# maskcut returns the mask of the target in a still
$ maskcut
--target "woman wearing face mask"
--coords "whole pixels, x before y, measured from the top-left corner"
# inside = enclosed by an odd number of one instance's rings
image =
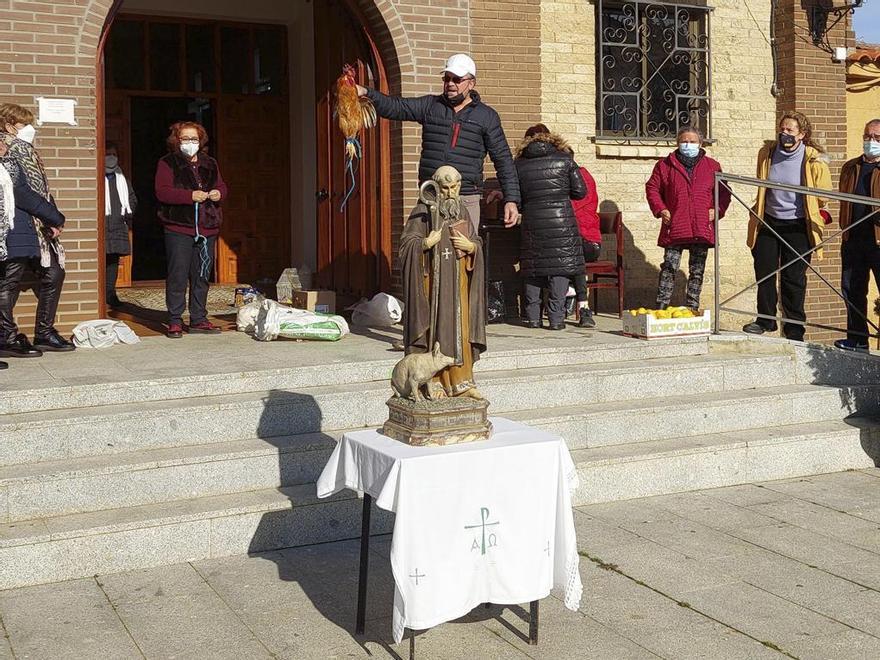
[[[36,259],[18,263],[13,269],[21,271],[16,275],[10,274],[8,265],[6,277],[24,277],[23,269],[32,270],[39,281],[37,310],[33,346],[29,344],[24,334],[19,334],[14,338],[8,337],[4,346],[0,347],[0,354],[37,355],[42,351],[63,352],[73,351],[75,347],[73,343],[61,336],[54,326],[58,306],[65,277],[65,252],[59,239],[63,229],[63,222],[53,222],[47,217],[32,214],[36,243]],[[31,111],[17,104],[0,104],[0,123],[4,127],[0,137],[8,149],[6,158],[24,186],[54,207],[54,201],[49,191],[49,185],[42,160],[32,144],[36,134],[33,124],[34,116]],[[19,291],[10,288],[3,294],[12,298],[6,302],[14,306]],[[9,323],[6,329],[10,329],[15,324]]]
[[[794,321],[806,321],[804,305],[807,284],[806,273],[811,254],[804,257],[806,261],[797,258],[797,254],[803,255],[822,240],[824,220],[819,211],[827,204],[828,199],[758,187],[757,201],[749,220],[748,243],[753,255],[756,281],[768,278],[758,285],[757,302],[758,319],[743,326],[743,331],[754,334],[777,330],[777,295],[776,278],[769,275],[781,266],[793,262],[780,272],[780,288],[783,316]],[[812,125],[802,113],[786,112],[780,121],[777,141],[765,144],[758,154],[757,177],[771,182],[827,189],[831,189],[831,177],[824,151],[812,138]],[[800,323],[784,322],[782,331],[787,339],[803,341],[805,329]],[[815,253],[821,259],[821,250]]]
[[[169,315],[167,337],[180,338],[183,332],[182,317],[186,304],[188,285],[190,322],[189,333],[217,334],[221,331],[207,320],[207,297],[210,277],[213,270],[213,255],[222,220],[221,200],[225,199],[228,191],[216,161],[205,152],[209,136],[199,123],[186,121],[172,124],[167,142],[169,153],[159,161],[155,178],[155,194],[160,206],[158,214],[164,228],[167,264],[166,303]]]
[[[647,200],[654,216],[662,220],[657,244],[665,250],[660,272],[656,307],[664,309],[670,305],[674,287],[675,278],[684,250],[689,251],[688,276],[685,305],[693,310],[699,309],[700,297],[708,251],[715,243],[714,190],[714,174],[721,171],[721,165],[702,150],[702,135],[696,128],[684,127],[677,132],[677,149],[656,164],[646,187]],[[723,217],[730,202],[730,192],[723,186],[719,192],[719,216]]]
[[[118,274],[120,256],[131,254],[129,235],[133,215],[137,207],[137,199],[134,191],[123,174],[119,164],[117,147],[113,144],[107,144],[105,151],[105,230],[104,240],[106,260],[105,279],[105,301],[111,307],[120,307],[121,303],[116,292],[116,283]]]

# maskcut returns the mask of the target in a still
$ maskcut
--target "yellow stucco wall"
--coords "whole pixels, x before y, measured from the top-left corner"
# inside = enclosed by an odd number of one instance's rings
[[[663,250],[656,245],[660,222],[650,214],[644,195],[644,185],[658,159],[674,149],[674,144],[646,147],[595,144],[597,91],[595,5],[583,0],[544,0],[541,5],[542,27],[542,122],[570,140],[579,163],[587,167],[596,178],[600,201],[620,208],[627,228],[627,305],[654,305],[659,267],[663,259]],[[743,11],[743,0],[716,0],[711,15],[712,120],[714,144],[708,151],[729,172],[754,177],[755,156],[764,139],[774,137],[776,103],[770,92],[772,80],[772,62],[767,32],[770,18],[769,0],[746,0],[750,11]],[[734,201],[720,231],[722,299],[754,282],[752,258],[745,244],[748,213]],[[701,302],[704,308],[712,304],[714,283],[711,252]],[[755,294],[751,289],[730,304],[736,308],[754,310]],[[755,189],[738,185],[734,190],[748,203],[754,198]],[[723,317],[726,327],[736,327],[749,320],[746,316]],[[684,277],[680,275],[674,304],[683,304]],[[521,136],[513,135],[510,140],[515,145]]]
[[[862,141],[864,125],[868,121],[880,117],[880,69],[875,66],[874,70],[878,76],[876,83],[866,89],[859,91],[848,89],[846,98],[847,118],[847,150],[850,157],[858,156],[862,151]],[[880,295],[875,282],[871,281],[869,293],[869,316],[876,324],[880,325],[880,317],[875,312],[875,303]],[[862,67],[857,63],[848,65],[848,84],[857,82],[856,70]],[[865,77],[859,76],[858,81],[864,81]]]

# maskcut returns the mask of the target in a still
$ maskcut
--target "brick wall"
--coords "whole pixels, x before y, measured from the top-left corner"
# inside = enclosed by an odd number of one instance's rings
[[[846,91],[846,71],[844,63],[833,61],[827,47],[854,45],[854,39],[848,14],[828,33],[825,44],[815,47],[810,34],[809,15],[814,6],[832,6],[828,0],[781,0],[776,24],[777,36],[780,41],[780,81],[781,93],[778,98],[777,109],[779,113],[789,110],[796,110],[805,114],[813,122],[815,139],[827,149],[833,182],[836,189],[840,167],[847,158]],[[846,321],[845,306],[838,296],[811,271],[808,275],[806,310],[808,321],[831,326],[845,327]],[[813,262],[818,271],[836,287],[840,286],[840,240],[826,243],[823,260]],[[818,329],[808,329],[807,338],[816,341],[827,341],[840,338],[841,334]],[[833,217],[837,218],[837,203],[830,206]],[[837,223],[826,228],[831,232],[837,232]],[[828,21],[829,25],[835,20],[833,14]]]
[[[13,0],[3,3],[4,9],[0,22],[0,94],[5,101],[18,103],[35,111],[35,96],[75,98],[77,126],[44,125],[38,129],[35,145],[43,158],[52,191],[67,220],[63,240],[67,253],[67,270],[64,291],[59,310],[59,328],[68,329],[80,321],[96,317],[98,309],[97,272],[97,230],[95,137],[95,58],[99,33],[112,0],[95,0],[72,2],[28,2]],[[27,292],[16,307],[16,316],[23,330],[31,332],[36,299]]]
[[[499,111],[509,143],[515,148],[527,128],[541,120],[541,0],[515,0],[509,3],[498,0],[472,0],[470,9],[472,46],[471,53],[478,65],[478,89],[483,100]],[[514,318],[518,311],[518,299],[521,288],[520,279],[515,267],[519,260],[519,230],[495,230],[489,238],[489,279],[503,280],[508,314]],[[491,162],[486,160],[487,189],[497,187]],[[494,207],[486,210],[493,219],[499,215]]]
[[[606,144],[596,141],[596,10],[593,3],[580,0],[558,0],[544,3],[541,10],[542,118],[547,125],[566,136],[574,146],[579,163],[587,167],[596,179],[602,210],[622,210],[626,227],[626,305],[632,307],[653,306],[656,297],[657,279],[664,252],[656,246],[659,224],[649,211],[644,198],[644,184],[657,160],[674,148],[673,142],[649,146]],[[755,157],[762,141],[774,135],[776,102],[771,95],[772,71],[769,41],[770,1],[716,0],[710,19],[713,145],[708,151],[730,172],[754,177]],[[754,282],[751,257],[745,244],[747,217],[746,211],[734,203],[719,232],[722,298]],[[712,305],[714,284],[711,257],[701,299],[703,306]],[[732,302],[731,306],[747,310],[754,309],[755,295],[749,291]],[[730,315],[723,319],[726,328],[740,327],[748,317]],[[600,309],[610,311],[616,308],[612,293],[600,301]],[[755,191],[739,186],[735,190],[750,204]],[[684,273],[679,274],[676,300],[683,300]]]

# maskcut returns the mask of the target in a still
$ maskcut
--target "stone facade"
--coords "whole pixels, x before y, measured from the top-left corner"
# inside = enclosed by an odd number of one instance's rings
[[[627,306],[652,304],[662,252],[656,245],[658,226],[644,202],[643,185],[656,161],[673,147],[668,143],[647,147],[596,143],[596,88],[595,3],[584,0],[356,0],[387,67],[391,92],[411,96],[438,91],[439,65],[450,52],[471,51],[479,65],[479,91],[501,114],[512,147],[516,147],[526,126],[541,120],[571,140],[579,161],[594,173],[605,209],[619,207],[626,223]],[[77,127],[41,126],[38,141],[58,203],[69,219],[64,238],[68,251],[68,271],[58,327],[68,329],[78,322],[99,315],[97,160],[96,54],[112,0],[42,1],[6,0],[0,27],[3,78],[0,82],[1,98],[32,107],[36,96],[68,97],[77,100]],[[830,146],[834,160],[842,159],[846,136],[829,125],[837,111],[838,77],[844,67],[831,68],[827,54],[801,42],[807,19],[799,1],[784,0],[777,19],[782,97],[771,96],[770,0],[715,0],[711,14],[712,118],[714,143],[709,151],[731,173],[753,175],[755,154],[762,141],[773,136],[776,113],[791,102],[816,118],[819,138]],[[393,126],[391,174],[395,253],[400,227],[414,201],[421,130],[415,124]],[[735,202],[720,231],[722,294],[730,294],[753,281],[751,257],[745,246],[746,212]],[[808,312],[818,318],[841,321],[832,309],[837,304],[813,285]],[[495,241],[494,264],[512,265],[516,257],[514,233]],[[32,298],[23,297],[17,312],[25,328],[33,311]],[[711,266],[704,288],[703,305],[712,304],[713,283]],[[823,269],[834,282],[838,279],[832,248]],[[748,291],[732,305],[752,310],[755,295]],[[519,287],[511,267],[501,273],[513,293]],[[749,203],[755,191],[740,186],[735,190]],[[732,328],[745,318],[737,316],[725,322]]]
[[[672,142],[654,146],[603,144],[596,141],[596,10],[594,4],[576,0],[563,0],[542,3],[542,121],[570,139],[579,160],[595,177],[603,208],[622,210],[626,231],[626,305],[631,306],[654,306],[659,270],[664,251],[656,245],[660,222],[651,215],[645,200],[644,185],[659,157],[665,156],[675,146]],[[745,11],[741,0],[719,0],[710,16],[712,84],[712,138],[716,141],[707,151],[722,164],[725,171],[754,177],[756,152],[764,140],[774,135],[776,104],[770,92],[773,74],[769,42],[770,2],[749,2],[750,11]],[[726,298],[754,281],[752,261],[745,242],[748,213],[734,201],[728,216],[722,222],[720,233],[721,295]],[[710,257],[701,303],[707,307],[714,299],[714,276]],[[749,291],[730,303],[734,307],[749,310],[754,308],[754,293]],[[739,186],[734,189],[747,203],[752,201],[755,190]],[[683,301],[683,277],[679,278],[676,299]],[[729,324],[743,323],[747,317],[730,318]],[[610,295],[603,309],[613,309]]]

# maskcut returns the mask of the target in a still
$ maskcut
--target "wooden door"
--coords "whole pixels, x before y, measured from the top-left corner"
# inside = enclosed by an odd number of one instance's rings
[[[218,103],[218,160],[221,172],[229,188],[229,195],[223,210],[224,218],[217,249],[217,278],[220,283],[253,283],[264,277],[276,281],[284,268],[290,266],[290,145],[288,136],[289,114],[286,96],[223,96]]]
[[[387,137],[383,141],[384,122],[361,136],[362,156],[355,174],[356,187],[343,209],[342,204],[352,181],[345,167],[344,140],[333,117],[335,82],[347,62],[358,70],[359,82],[366,86],[382,88],[381,67],[374,57],[371,44],[362,24],[353,16],[345,0],[321,0],[314,5],[316,68],[317,176],[317,286],[336,291],[338,295],[353,297],[369,296],[388,285],[390,270],[390,231],[387,226],[389,215],[383,187],[383,167],[387,168]]]

